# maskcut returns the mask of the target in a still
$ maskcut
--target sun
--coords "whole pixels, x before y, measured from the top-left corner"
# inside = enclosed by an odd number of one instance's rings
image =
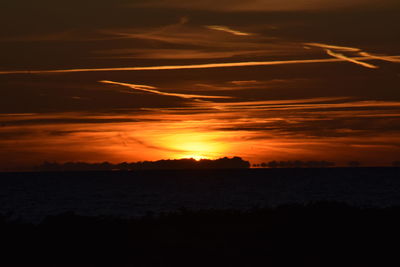
[[[216,149],[216,145],[211,142],[201,141],[195,140],[197,141],[187,140],[189,141],[184,140],[187,142],[181,142],[179,145],[180,148],[186,152],[179,155],[179,157],[184,158],[192,158],[198,161],[202,159],[207,159],[211,158],[210,156]]]
[[[184,158],[193,159],[197,161],[199,161],[203,159],[208,159],[208,157],[200,155],[186,155],[182,157]]]
[[[220,136],[214,132],[205,132],[197,130],[197,131],[191,129],[186,131],[177,133],[172,135],[165,136],[162,140],[159,139],[165,147],[169,150],[169,155],[166,157],[177,159],[188,159],[192,158],[198,161],[202,159],[214,159],[220,157],[220,155],[223,155],[226,149],[224,144],[219,140]]]

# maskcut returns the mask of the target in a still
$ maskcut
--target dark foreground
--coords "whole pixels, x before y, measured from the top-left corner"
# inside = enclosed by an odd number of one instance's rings
[[[6,173],[0,174],[0,214],[5,214],[0,219],[0,266],[28,267],[99,266],[219,266],[259,266],[328,267],[400,266],[399,246],[400,238],[400,168],[334,168],[330,169],[200,170],[120,172],[66,172]]]
[[[255,169],[233,170],[194,170],[98,172],[49,172],[17,173],[0,173],[0,214],[12,213],[13,218],[37,223],[48,216],[72,211],[78,215],[93,216],[103,215],[121,217],[143,216],[149,211],[154,213],[175,211],[183,207],[192,210],[217,209],[221,210],[232,209],[244,211],[256,207],[274,207],[292,203],[327,202],[343,202],[360,207],[377,207],[400,206],[400,168],[323,168],[319,169]]]
[[[132,219],[122,219],[110,217],[90,217],[67,214],[47,217],[40,225],[8,221],[4,216],[0,221],[1,247],[0,266],[296,266],[324,266],[399,266],[400,208],[354,208],[345,204],[324,202],[305,205],[287,205],[276,208],[258,209],[247,211],[215,210],[195,211],[182,210],[178,212]]]

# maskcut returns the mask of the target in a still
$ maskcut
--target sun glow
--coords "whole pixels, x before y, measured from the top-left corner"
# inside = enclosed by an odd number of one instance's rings
[[[199,141],[191,141],[189,137],[189,140],[184,140],[178,141],[173,145],[176,147],[184,151],[186,151],[180,155],[177,155],[178,157],[183,158],[192,158],[196,160],[198,160],[210,158],[214,158],[216,157],[216,153],[220,152],[220,149],[219,145],[214,142],[205,140]]]
[[[203,159],[208,159],[210,158],[200,155],[186,155],[181,158],[188,159],[195,159],[193,160],[199,161]]]
[[[172,148],[183,152],[179,152],[174,155],[174,158],[192,158],[196,160],[207,159],[212,159],[217,158],[223,154],[225,150],[224,145],[217,141],[215,136],[211,133],[186,133],[176,135],[167,142],[171,148]]]

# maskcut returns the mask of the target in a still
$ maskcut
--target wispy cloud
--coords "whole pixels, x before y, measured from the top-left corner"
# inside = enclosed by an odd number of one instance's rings
[[[157,41],[161,43],[188,45],[219,48],[226,47],[228,43],[232,45],[232,42],[228,39],[220,34],[211,32],[203,28],[200,28],[187,25],[179,25],[179,26],[144,29],[129,29],[102,31],[101,33],[111,36],[110,38],[123,39],[129,39],[148,40]],[[265,49],[267,45],[253,42],[241,42],[233,44],[235,48],[250,49],[248,48],[258,49],[262,48]]]
[[[70,69],[48,70],[37,70],[33,71],[23,70],[14,70],[0,71],[0,75],[19,74],[48,74],[67,73],[90,72],[99,72],[122,71],[141,71],[172,70],[195,69],[227,68],[240,67],[263,66],[285,65],[296,64],[330,63],[348,61],[374,68],[378,67],[359,61],[362,60],[374,60],[370,57],[348,57],[334,53],[330,51],[331,56],[332,54],[336,58],[320,59],[292,60],[270,61],[237,62],[221,63],[198,64],[180,65],[149,66],[143,67],[130,67],[108,68],[92,68]],[[400,56],[391,56],[391,59],[400,60]]]
[[[304,43],[304,45],[328,49],[333,49],[341,51],[357,52],[362,50],[361,49],[352,47],[348,47],[342,46],[333,45],[318,43]]]
[[[95,52],[95,58],[108,59],[215,59],[237,57],[237,56],[246,57],[262,56],[271,52],[271,50],[250,50],[242,49],[226,51],[211,51],[206,49],[162,49],[155,48],[151,49],[115,49],[104,51],[99,51]]]
[[[380,67],[371,64],[360,61],[359,59],[348,57],[342,54],[333,52],[332,50],[328,49],[326,49],[327,54],[332,56],[336,58],[351,62],[355,64],[357,64],[367,68],[376,69]],[[369,57],[368,57],[366,58],[371,58]]]
[[[141,139],[133,137],[123,132],[118,134],[119,138],[120,137],[124,144],[128,145],[126,146],[132,145],[132,143],[135,143],[140,145],[146,148],[156,150],[179,153],[183,152],[187,152],[188,151],[178,149],[174,149],[162,146],[158,146],[150,144],[141,140]]]
[[[192,46],[196,48],[207,49],[207,51],[235,51],[246,50],[246,51],[271,50],[271,54],[279,54],[291,52],[294,50],[302,51],[293,43],[277,43],[275,37],[269,37],[261,35],[253,35],[253,38],[235,38],[235,36],[247,36],[252,34],[239,31],[223,26],[208,26],[200,27],[195,25],[183,24],[175,24],[165,26],[142,28],[109,29],[100,31],[101,34],[108,35],[110,39],[126,39],[147,40],[160,43],[160,47],[170,44]],[[225,35],[218,33],[221,31],[231,34]]]
[[[104,161],[119,162],[128,160],[154,160],[162,158],[173,158],[188,154],[203,154],[205,150],[212,158],[239,152],[242,157],[260,160],[266,154],[272,159],[304,157],[311,154],[315,158],[327,156],[326,150],[339,151],[330,156],[334,160],[340,160],[344,157],[348,158],[351,153],[359,153],[356,158],[364,161],[368,155],[378,156],[387,160],[399,154],[399,102],[373,101],[355,101],[351,98],[342,98],[327,97],[317,98],[283,100],[251,101],[227,104],[224,111],[209,110],[191,113],[189,107],[181,107],[184,111],[172,109],[154,109],[142,113],[132,112],[102,115],[82,113],[52,114],[23,114],[27,121],[5,125],[0,142],[0,154],[7,160],[19,159],[18,155],[23,155],[30,162],[38,162],[50,158],[59,161],[79,160],[84,161]],[[135,86],[151,90],[156,87],[146,85]],[[7,114],[10,120],[15,120],[14,114]],[[383,148],[368,148],[372,144]],[[353,144],[358,147],[349,150]],[[81,121],[76,121],[77,116]],[[136,151],[141,151],[139,156]]]
[[[249,36],[253,34],[249,33],[248,33],[235,30],[230,28],[226,26],[216,25],[207,25],[209,26],[204,26],[209,29],[214,30],[225,32],[235,35],[240,36]]]
[[[317,103],[321,103],[338,101],[348,99],[347,97],[317,97],[319,98],[302,99],[280,100],[272,100],[250,101],[227,102],[225,103],[201,103],[200,106],[214,106],[212,107],[218,106],[219,108],[230,109],[251,109],[272,108],[290,108],[294,107],[298,108],[300,107],[304,107],[312,102],[311,106],[313,106]]]
[[[362,51],[362,49],[353,47],[340,46],[327,44],[317,43],[304,43],[306,46],[306,48],[310,46],[322,48],[327,52],[327,54],[339,59],[347,60],[348,61],[365,67],[375,69],[380,67],[368,63],[362,62],[358,59],[351,57],[346,56],[340,53],[337,53],[331,50],[339,51],[350,52],[358,52],[358,56],[359,55],[365,58],[364,60],[370,59],[371,60],[380,60],[387,61],[395,63],[399,63],[400,61],[398,57],[383,55],[377,55],[371,54],[367,52]]]
[[[239,80],[229,81],[221,83],[198,83],[193,85],[196,87],[201,88],[201,90],[224,91],[232,91],[252,89],[258,89],[262,90],[269,89],[278,89],[288,88],[288,86],[294,86],[298,87],[303,85],[304,83],[309,81],[306,79],[271,79],[267,80]]]
[[[233,97],[225,96],[219,96],[201,95],[187,94],[171,93],[163,92],[155,89],[157,89],[158,88],[152,86],[135,84],[123,83],[111,81],[103,80],[104,81],[99,81],[102,83],[128,87],[132,89],[151,93],[166,96],[170,96],[182,98],[187,99],[196,99],[200,98],[211,99],[224,99],[231,98]]]
[[[146,58],[192,58],[217,58],[239,56],[272,56],[270,57],[304,54],[304,50],[297,43],[290,41],[285,41],[269,35],[257,34],[253,34],[246,31],[242,31],[222,25],[215,25],[201,26],[188,23],[180,23],[176,24],[163,25],[148,27],[115,28],[105,29],[98,32],[112,39],[118,40],[131,39],[141,43],[146,43],[150,41],[158,44],[144,47],[126,48],[122,48],[95,52],[100,54],[125,56],[129,57]],[[250,29],[261,32],[266,26],[244,26],[244,29]],[[251,38],[237,38],[242,37],[251,35]],[[221,34],[223,32],[228,34]]]
[[[229,83],[236,85],[241,86],[245,85],[243,86],[252,85],[258,85],[264,82],[262,82],[255,80],[243,80],[239,81],[232,81]]]
[[[366,57],[370,57],[371,59],[375,59],[380,60],[387,61],[395,63],[400,63],[400,59],[392,56],[380,55],[375,55],[365,52],[360,52],[359,54],[362,56]]]
[[[264,112],[293,111],[303,112],[315,110],[316,111],[330,110],[353,109],[353,110],[361,108],[391,108],[396,109],[400,108],[400,102],[391,101],[352,101],[348,102],[334,103],[336,101],[344,100],[347,98],[314,98],[316,99],[285,101],[264,101],[248,102],[214,103],[210,107],[226,111],[232,111],[236,110],[242,112],[250,112],[252,111],[256,113]]]

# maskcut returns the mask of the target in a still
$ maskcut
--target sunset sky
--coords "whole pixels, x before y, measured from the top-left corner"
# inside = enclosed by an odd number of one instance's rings
[[[387,165],[400,158],[400,2],[396,0],[164,0],[36,0],[7,0],[0,2],[0,163],[0,169],[27,167],[49,161],[117,162],[183,158],[213,158],[239,156],[254,163],[275,160],[329,160],[342,164],[355,159],[367,165]]]

